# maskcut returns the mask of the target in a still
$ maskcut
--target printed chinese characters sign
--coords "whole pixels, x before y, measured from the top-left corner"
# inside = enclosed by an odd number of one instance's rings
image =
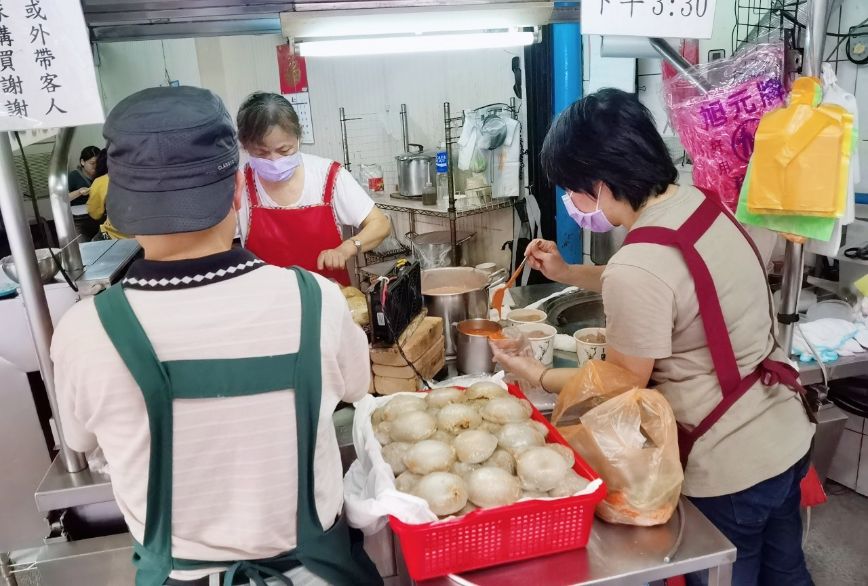
[[[583,0],[581,7],[582,34],[692,38],[711,38],[715,10],[716,0]]]
[[[87,32],[79,2],[67,0],[0,0],[0,131],[4,131],[75,126],[102,122],[104,117],[96,80]]]

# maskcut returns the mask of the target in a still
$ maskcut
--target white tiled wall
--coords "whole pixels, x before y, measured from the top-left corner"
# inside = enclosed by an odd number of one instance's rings
[[[407,104],[410,142],[436,148],[443,139],[443,102],[450,101],[454,117],[463,110],[495,102],[508,102],[513,95],[512,57],[523,57],[523,50],[515,48],[427,54],[368,57],[312,58],[307,60],[315,143],[302,147],[308,152],[343,162],[338,108],[344,107],[347,117],[359,119],[346,122],[351,168],[357,174],[361,163],[378,163],[384,168],[386,190],[393,190],[398,178],[394,156],[403,150],[399,105]],[[275,47],[286,40],[279,36],[265,35],[100,44],[99,81],[107,110],[127,95],[146,87],[164,84],[167,76],[184,84],[201,85],[220,95],[233,115],[247,95],[256,90],[279,92]],[[500,260],[499,249],[503,242],[512,239],[513,221],[511,210],[459,220],[459,228],[479,233],[471,247],[470,261]],[[78,131],[74,151],[88,144],[101,144],[101,127]],[[447,228],[444,220],[419,218],[417,232]],[[400,238],[410,228],[406,214],[391,212]]]
[[[347,122],[348,146],[353,173],[358,173],[361,163],[377,163],[383,168],[386,191],[393,191],[397,182],[395,155],[403,150],[401,129],[400,104],[407,104],[410,142],[434,148],[444,139],[443,102],[449,100],[455,117],[465,108],[472,108],[495,102],[508,102],[512,94],[511,59],[524,53],[519,49],[373,57],[320,58],[307,60],[315,143],[304,147],[306,151],[343,161],[338,108],[343,107],[348,118],[359,118]],[[256,89],[277,92],[279,87],[274,52],[277,45],[284,41],[281,37],[259,36],[196,40],[203,84],[221,95],[231,111],[235,111],[245,96]],[[500,247],[505,240],[512,240],[512,211],[506,211],[460,219],[457,228],[476,232],[477,236],[468,247],[468,262],[500,261]],[[449,228],[445,219],[418,217],[415,230],[420,233]],[[390,212],[399,240],[409,229],[409,217],[404,213]]]
[[[384,175],[384,188],[387,194],[397,191],[397,168],[395,160],[395,155],[403,150],[400,128],[395,132],[394,124],[389,124],[390,112],[386,112],[382,114],[375,112],[347,112],[346,117],[359,119],[347,121],[348,149],[352,172],[360,180],[360,164],[377,164],[382,168]]]
[[[861,182],[857,187],[857,192],[868,192],[868,66],[857,66],[846,59],[843,44],[832,58],[837,60],[836,67],[837,76],[842,87],[856,96],[860,110],[860,138]],[[868,18],[868,3],[864,0],[843,0],[840,9],[832,16],[830,30],[834,30],[837,26],[840,18],[839,34],[846,34],[850,28]],[[830,37],[827,41],[826,56],[834,49],[838,39]]]
[[[509,252],[501,251],[501,246],[507,241],[512,242],[513,236],[513,209],[503,209],[485,214],[462,218],[457,221],[457,230],[475,232],[475,237],[464,247],[465,253],[463,264],[471,266],[484,262],[495,262],[502,267],[508,267],[511,258]],[[430,217],[416,217],[416,233],[424,233],[433,231],[448,230],[448,223],[445,219]],[[399,239],[405,241],[404,234],[409,231],[409,222],[407,214],[392,212],[387,212],[393,221]]]
[[[370,138],[372,128],[386,144],[366,144],[374,150],[393,149],[392,156],[401,150],[400,103],[408,106],[410,141],[434,148],[443,138],[443,102],[450,101],[455,116],[464,108],[471,108],[494,102],[507,102],[512,95],[513,75],[511,71],[511,58],[524,55],[518,48],[407,55],[393,55],[368,57],[308,58],[307,65],[316,143],[305,148],[311,153],[342,159],[338,108],[344,107],[348,117],[361,116],[367,120],[348,122],[348,132],[363,134],[355,138]],[[275,56],[275,47],[286,40],[279,36],[263,35],[196,40],[199,69],[203,85],[219,94],[233,113],[245,97],[254,90],[280,91]],[[350,141],[350,150],[365,158],[368,151]]]

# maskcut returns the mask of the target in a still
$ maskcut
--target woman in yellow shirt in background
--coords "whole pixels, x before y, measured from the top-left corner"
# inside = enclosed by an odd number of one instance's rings
[[[130,237],[115,229],[106,215],[106,200],[109,182],[107,162],[107,149],[102,149],[97,157],[96,170],[96,175],[90,187],[89,198],[87,202],[87,210],[90,217],[98,221],[104,220],[97,235],[93,240],[125,239]]]

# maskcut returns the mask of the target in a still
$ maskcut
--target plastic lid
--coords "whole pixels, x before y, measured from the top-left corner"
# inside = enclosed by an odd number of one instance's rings
[[[427,160],[429,161],[436,158],[436,153],[424,152],[417,153],[404,153],[400,154],[395,157],[398,161]]]

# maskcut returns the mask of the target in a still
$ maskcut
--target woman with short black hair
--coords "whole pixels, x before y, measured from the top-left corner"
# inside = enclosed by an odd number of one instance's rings
[[[811,584],[801,547],[800,482],[807,470],[814,425],[800,395],[796,371],[786,362],[787,356],[776,343],[772,308],[764,267],[751,239],[714,195],[677,181],[677,170],[648,110],[631,94],[606,88],[573,104],[557,118],[546,137],[540,157],[550,180],[566,190],[562,200],[571,218],[585,230],[602,233],[620,225],[630,230],[624,245],[605,267],[565,264],[554,242],[535,240],[527,247],[528,264],[553,280],[602,292],[606,316],[607,360],[632,372],[643,386],[653,386],[667,398],[679,424],[679,446],[685,471],[683,492],[738,548],[733,584],[740,586],[759,584],[796,586]],[[548,369],[532,359],[511,356],[496,347],[496,358],[509,370],[555,393],[575,374],[575,369]]]
[[[239,110],[237,118],[239,140],[250,157],[243,173],[246,196],[242,198],[239,221],[243,245],[266,262],[280,266],[298,266],[320,273],[345,285],[350,285],[346,263],[353,256],[376,248],[390,232],[390,222],[364,190],[338,162],[300,152],[301,127],[298,116],[289,101],[279,94],[257,92],[247,98]],[[352,239],[344,240],[341,231],[342,225],[361,229]]]
[[[71,205],[81,205],[86,203],[92,181],[96,176],[96,165],[100,150],[97,146],[88,146],[81,150],[78,167],[68,173],[68,188]]]

